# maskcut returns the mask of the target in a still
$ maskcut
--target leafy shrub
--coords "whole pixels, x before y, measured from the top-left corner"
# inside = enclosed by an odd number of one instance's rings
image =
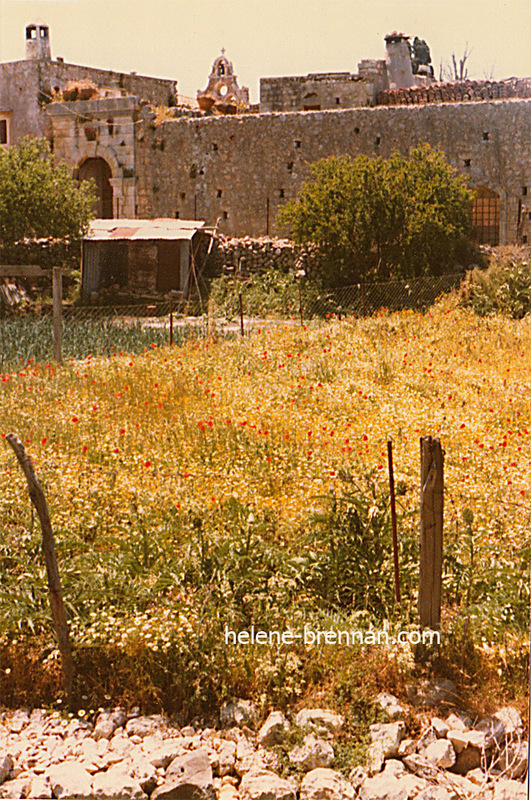
[[[529,260],[529,254],[522,248],[512,247],[502,249],[493,253],[487,270],[476,269],[470,274],[470,279],[463,292],[463,303],[472,307],[475,312],[481,316],[486,316],[500,313],[519,320],[531,312],[531,270]]]
[[[297,280],[295,273],[276,270],[270,270],[262,274],[256,274],[245,280],[241,280],[230,276],[222,276],[212,281],[210,297],[218,312],[229,318],[235,318],[239,316],[239,294],[241,293],[245,316],[262,316],[268,314],[276,314],[284,316],[289,316],[297,313],[299,306],[299,292]]]

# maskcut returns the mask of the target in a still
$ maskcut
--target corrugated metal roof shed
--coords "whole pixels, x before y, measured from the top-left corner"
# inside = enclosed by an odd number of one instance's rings
[[[157,218],[148,220],[138,219],[96,219],[91,221],[88,234],[84,237],[86,241],[149,240],[191,240],[195,233],[204,227],[204,221],[167,218]]]

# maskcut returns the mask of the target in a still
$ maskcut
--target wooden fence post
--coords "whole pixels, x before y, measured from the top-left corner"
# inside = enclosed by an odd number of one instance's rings
[[[17,434],[8,433],[5,438],[12,448],[25,475],[28,486],[29,495],[39,517],[42,531],[42,544],[47,574],[51,612],[58,642],[65,689],[69,706],[72,704],[72,694],[74,671],[74,666],[64,605],[63,601],[53,533],[50,517],[43,489],[36,475],[33,464]]]
[[[243,338],[245,334],[244,321],[243,299],[241,294],[240,292],[238,296],[239,297],[239,301],[240,323],[240,329],[241,335]]]
[[[62,272],[61,267],[53,267],[53,358],[58,363],[62,363]]]
[[[392,442],[389,438],[387,442],[388,463],[390,494],[391,518],[392,526],[393,548],[394,571],[395,583],[395,596],[396,602],[399,608],[401,601],[400,582],[397,526],[396,509],[395,490],[392,447]]]
[[[419,619],[421,628],[438,629],[440,624],[442,577],[443,537],[444,469],[444,456],[439,439],[424,435],[420,440],[421,460],[420,475],[421,479],[420,498],[420,563],[419,586]]]
[[[173,344],[173,297],[170,293],[169,306],[169,341],[171,347]]]

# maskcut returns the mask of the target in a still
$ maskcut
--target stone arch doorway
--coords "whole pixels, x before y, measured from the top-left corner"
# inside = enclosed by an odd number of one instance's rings
[[[477,187],[475,190],[475,196],[472,209],[472,222],[475,241],[479,243],[494,246],[498,245],[500,240],[500,199],[498,194],[494,191],[485,187]]]
[[[77,171],[77,180],[81,181],[93,179],[96,187],[96,199],[94,210],[97,218],[113,218],[113,190],[110,180],[112,176],[111,168],[103,158],[97,157],[91,157],[82,162]]]

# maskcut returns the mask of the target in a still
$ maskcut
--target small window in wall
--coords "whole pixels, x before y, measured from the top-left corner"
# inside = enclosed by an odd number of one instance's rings
[[[522,189],[522,194],[523,196],[527,196],[527,186],[523,186]]]
[[[113,137],[114,131],[114,121],[111,117],[107,120],[108,134]]]
[[[3,119],[0,122],[0,145],[8,145],[8,139],[7,120]]]
[[[381,142],[381,136],[376,136],[375,139],[375,146],[379,146]]]
[[[488,141],[489,139],[489,133],[487,132],[483,132],[482,136],[482,140],[484,141]]]
[[[301,140],[295,140],[295,148],[300,149],[302,144]]]
[[[468,159],[464,159],[464,166],[466,167],[470,167],[471,165],[471,160],[469,157]]]
[[[213,143],[212,146],[212,148],[214,152],[218,151],[218,147],[217,143]]]
[[[336,97],[335,100],[336,105],[340,105],[341,103],[341,99],[340,97]]]
[[[355,127],[354,129],[354,133],[357,134],[361,133],[360,132],[360,128],[359,127]]]
[[[228,219],[228,213],[225,209],[225,211],[223,211],[223,219]]]
[[[223,190],[219,189],[217,191],[217,197],[220,198],[222,197],[222,191]]]
[[[321,106],[319,98],[317,94],[312,92],[306,95],[303,100],[303,110],[307,111],[314,110],[321,110]]]
[[[472,222],[474,229],[474,239],[480,244],[487,244],[493,246],[499,245],[499,231],[500,211],[499,196],[493,191],[484,187],[480,187],[475,190],[476,194],[473,205],[472,212]]]
[[[180,195],[181,200],[185,200],[186,198],[186,194],[185,192],[181,192]]]
[[[279,196],[282,200],[285,196],[285,192],[283,188],[282,188],[280,189],[279,190]]]
[[[181,211],[177,210],[175,212],[175,218],[178,219],[180,218],[180,212]]]

